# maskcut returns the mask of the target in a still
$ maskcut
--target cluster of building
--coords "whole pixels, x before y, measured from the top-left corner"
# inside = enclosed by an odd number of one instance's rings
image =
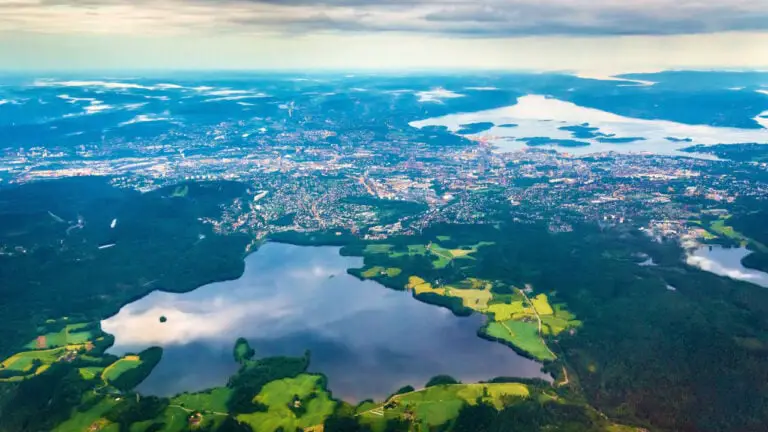
[[[545,149],[499,153],[482,140],[461,146],[440,146],[424,142],[414,131],[389,131],[386,139],[360,129],[303,129],[294,131],[261,129],[252,135],[225,129],[238,124],[219,125],[215,129],[182,135],[162,135],[141,143],[112,142],[61,150],[37,148],[9,150],[0,155],[0,183],[19,183],[48,178],[87,175],[108,175],[115,186],[147,190],[188,181],[234,180],[250,185],[251,198],[239,198],[223,208],[221,217],[205,220],[220,232],[248,232],[258,239],[276,231],[340,228],[378,238],[419,230],[431,224],[444,222],[479,223],[510,217],[523,222],[545,222],[552,232],[568,232],[574,223],[586,221],[613,224],[652,220],[681,220],[707,207],[735,202],[738,197],[764,195],[768,190],[764,175],[733,175],[736,163],[670,156],[602,154],[579,158]],[[413,201],[424,205],[420,211],[398,213],[375,204],[382,201]],[[212,145],[210,136],[238,136],[236,142]],[[758,165],[741,165],[738,170],[766,170]],[[369,197],[367,203],[352,197]]]

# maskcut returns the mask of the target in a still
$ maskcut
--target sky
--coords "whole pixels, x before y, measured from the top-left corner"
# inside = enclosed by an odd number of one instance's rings
[[[768,69],[768,0],[281,0],[0,0],[0,70],[38,69],[342,69],[346,70],[455,69],[565,70],[597,75],[670,69]]]

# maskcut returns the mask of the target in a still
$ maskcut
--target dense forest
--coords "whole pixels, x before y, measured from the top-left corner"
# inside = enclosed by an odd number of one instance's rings
[[[249,240],[243,237],[215,235],[199,218],[218,215],[219,206],[245,194],[245,185],[228,182],[196,183],[183,185],[185,196],[177,196],[175,186],[144,193],[110,187],[104,178],[72,178],[0,189],[0,241],[11,250],[0,256],[0,295],[4,299],[0,304],[0,333],[0,355],[4,356],[35,338],[38,327],[47,320],[67,316],[84,321],[95,321],[116,313],[121,306],[156,289],[177,292],[188,291],[212,281],[235,278],[242,274],[244,249]]]
[[[546,367],[557,375],[567,369],[569,378],[561,403],[528,400],[498,410],[483,403],[465,406],[453,422],[438,430],[478,431],[529,430],[602,430],[607,426],[600,412],[615,421],[661,431],[764,431],[768,419],[768,290],[708,273],[684,264],[684,252],[676,242],[657,242],[633,228],[574,225],[573,231],[553,234],[543,225],[508,222],[491,225],[435,225],[417,235],[388,238],[393,254],[372,254],[365,251],[372,242],[364,242],[348,233],[283,233],[272,239],[300,244],[331,244],[343,246],[342,254],[364,256],[365,266],[397,267],[403,271],[375,279],[392,289],[405,289],[410,274],[438,284],[477,278],[493,281],[494,295],[512,295],[514,287],[528,286],[550,297],[552,304],[563,304],[582,322],[578,328],[547,340],[558,358]],[[245,194],[243,185],[227,182],[195,183],[144,193],[112,189],[102,179],[80,178],[0,189],[0,237],[13,253],[0,255],[1,332],[0,354],[7,355],[32,341],[46,320],[65,316],[91,323],[117,311],[124,304],[155,289],[183,292],[212,281],[239,277],[247,237],[215,235],[199,218],[216,214],[220,205]],[[32,378],[20,382],[0,384],[0,431],[51,430],[75,411],[101,400],[84,398],[96,386],[76,371],[79,365],[59,362]],[[269,381],[296,377],[306,371],[310,356],[252,360],[253,354],[240,342],[240,371],[229,381],[226,408],[232,415],[262,412],[265,408],[253,399]],[[125,430],[131,423],[154,421],[170,402],[162,398],[128,399],[104,412],[106,417]],[[735,229],[756,241],[768,244],[764,210],[747,204],[728,221]],[[484,242],[469,259],[434,265],[439,256],[407,253],[409,245],[439,243],[442,247],[460,249]],[[343,403],[326,422],[327,431],[368,430]],[[415,298],[448,308],[460,315],[473,312],[451,298],[427,293]],[[128,391],[148,370],[137,370],[122,387]],[[751,266],[764,269],[761,252],[744,259]],[[386,430],[408,430],[408,421],[390,421]],[[247,428],[229,417],[224,424],[236,429]],[[450,384],[450,377],[440,377],[435,386]],[[151,364],[157,351],[142,353]],[[391,207],[386,211],[411,211],[411,207]],[[649,256],[656,265],[637,265]],[[363,278],[361,269],[349,269],[352,274]]]

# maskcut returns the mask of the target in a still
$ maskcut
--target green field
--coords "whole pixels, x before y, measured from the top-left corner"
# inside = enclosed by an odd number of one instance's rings
[[[542,331],[546,334],[556,335],[569,328],[578,327],[581,325],[581,321],[576,320],[574,315],[568,311],[564,309],[562,305],[556,304],[554,307],[554,315],[546,316],[541,316],[542,324]]]
[[[488,304],[492,297],[492,294],[490,290],[480,289],[454,289],[452,287],[446,287],[445,295],[448,296],[461,298],[464,306],[477,311],[486,311]]]
[[[88,431],[91,426],[98,421],[111,409],[118,403],[110,397],[104,397],[92,394],[83,400],[83,404],[90,402],[88,398],[99,398],[100,400],[86,411],[73,410],[72,415],[69,419],[59,425],[53,432],[63,432]],[[114,424],[110,424],[105,420],[101,420],[105,426],[94,430],[103,431],[118,431],[118,425]]]
[[[23,355],[16,355],[7,361],[3,363],[4,368],[9,370],[13,370],[27,373],[32,372],[32,368],[34,363],[35,357],[31,356]]]
[[[454,257],[449,250],[441,247],[434,242],[428,250],[438,259],[432,262],[432,264],[435,269],[441,269],[447,267],[448,264],[450,264]]]
[[[257,432],[273,432],[281,428],[286,431],[318,425],[322,424],[327,417],[332,413],[336,405],[322,385],[323,378],[318,375],[302,374],[294,378],[289,378],[273,381],[264,386],[254,400],[267,406],[267,411],[239,415],[238,420],[247,423]],[[299,398],[300,406],[294,406],[294,397]]]
[[[759,250],[763,252],[768,252],[768,248],[765,245],[750,238],[737,231],[732,227],[726,224],[727,218],[723,219],[719,219],[711,223],[709,229],[713,232],[721,236],[723,236],[739,242],[741,246],[745,246],[751,244]]]
[[[60,358],[66,352],[66,348],[54,348],[56,349],[25,351],[18,353],[4,360],[1,364],[3,369],[21,372],[25,376],[15,376],[10,378],[0,379],[0,381],[18,381],[29,375],[41,373]],[[40,367],[35,368],[35,360],[39,360]]]
[[[554,311],[548,301],[546,294],[539,294],[531,299],[532,306],[534,307],[536,311],[540,316],[549,315],[553,315]]]
[[[83,378],[87,380],[93,379],[97,377],[102,372],[104,368],[95,366],[86,367],[78,368],[78,371]]]
[[[364,250],[364,253],[368,254],[385,253],[389,253],[393,246],[390,244],[367,244]]]
[[[61,330],[54,332],[49,332],[41,334],[45,339],[45,348],[62,347],[68,345],[76,345],[83,344],[94,339],[100,335],[92,330],[83,330],[90,325],[87,323],[66,324]],[[27,343],[25,347],[29,349],[38,349],[38,338]]]
[[[141,365],[141,360],[136,356],[126,356],[118,360],[103,370],[102,375],[103,379],[107,382],[111,382],[117,379],[120,375],[128,370],[135,368]]]
[[[405,256],[422,255],[426,255],[427,251],[425,246],[421,244],[417,244],[415,245],[407,245],[407,251],[390,251],[388,255],[392,258],[397,258]]]
[[[81,323],[77,324],[67,325],[65,329],[66,335],[66,344],[83,344],[94,339],[100,335],[98,333],[91,330],[80,330],[87,327],[89,325],[86,323]]]
[[[444,268],[455,259],[476,259],[470,255],[477,252],[478,248],[483,246],[495,244],[492,242],[481,241],[474,245],[470,246],[463,246],[460,248],[451,249],[445,248],[436,243],[432,243],[429,248],[429,251],[439,259],[433,262],[433,268],[438,269]]]
[[[481,330],[486,334],[494,338],[506,341],[531,355],[538,360],[552,360],[555,358],[549,350],[541,338],[538,333],[538,328],[536,322],[527,322],[512,320],[498,322],[490,322]]]
[[[149,427],[154,423],[159,422],[163,423],[164,427],[160,430],[163,432],[185,432],[190,431],[188,420],[191,413],[186,409],[176,406],[170,406],[164,410],[161,417],[137,424],[132,425],[130,432],[146,432]],[[204,420],[201,426],[205,426],[218,416],[208,415],[210,416],[204,416]]]
[[[745,238],[741,234],[735,231],[732,227],[725,224],[726,220],[724,219],[718,219],[710,224],[710,230],[718,234],[736,240],[741,241]]]
[[[232,392],[228,387],[218,387],[208,391],[196,393],[184,393],[174,397],[171,401],[171,405],[178,405],[190,409],[198,411],[206,411],[227,413],[227,402]]]
[[[405,256],[425,255],[430,254],[437,258],[432,263],[434,269],[443,269],[455,259],[475,259],[469,255],[476,252],[479,247],[492,244],[492,242],[480,242],[472,246],[467,246],[455,249],[450,249],[443,247],[437,243],[432,243],[428,245],[419,244],[407,245],[407,251],[392,251],[391,245],[377,244],[370,244],[366,246],[364,253],[388,253],[390,258],[399,258]]]
[[[414,419],[421,426],[418,430],[424,430],[447,423],[456,417],[461,409],[466,404],[475,405],[479,400],[492,405],[498,409],[503,408],[506,397],[529,397],[530,391],[526,385],[518,383],[494,383],[492,384],[469,384],[439,385],[401,395],[394,396],[391,400],[396,402],[396,406],[389,408],[384,408],[384,404],[363,404],[358,409],[359,415],[370,422],[375,423],[379,422],[383,419],[401,417],[405,415],[406,411],[413,413]]]
[[[491,289],[492,283],[486,280],[475,278],[467,278],[455,283],[452,283],[451,286],[460,289],[469,289],[480,290]]]
[[[391,277],[395,277],[399,275],[403,271],[399,268],[393,267],[386,268],[379,266],[374,266],[362,272],[361,274],[363,277],[368,279],[378,277],[384,276]]]
[[[523,301],[514,301],[509,304],[502,303],[492,304],[487,308],[487,312],[492,313],[494,321],[506,321],[515,318],[521,318],[524,316],[532,315],[533,311],[529,308],[524,306]]]

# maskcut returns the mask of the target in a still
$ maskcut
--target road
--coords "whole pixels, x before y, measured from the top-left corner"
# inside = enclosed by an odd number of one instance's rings
[[[547,349],[552,356],[556,359],[557,355],[548,347],[545,340],[542,335],[542,322],[539,314],[535,306],[532,302],[528,297],[524,291],[518,288],[518,292],[520,292],[524,297],[526,301],[531,307],[533,310],[538,322],[538,334],[541,339],[543,344]]]

